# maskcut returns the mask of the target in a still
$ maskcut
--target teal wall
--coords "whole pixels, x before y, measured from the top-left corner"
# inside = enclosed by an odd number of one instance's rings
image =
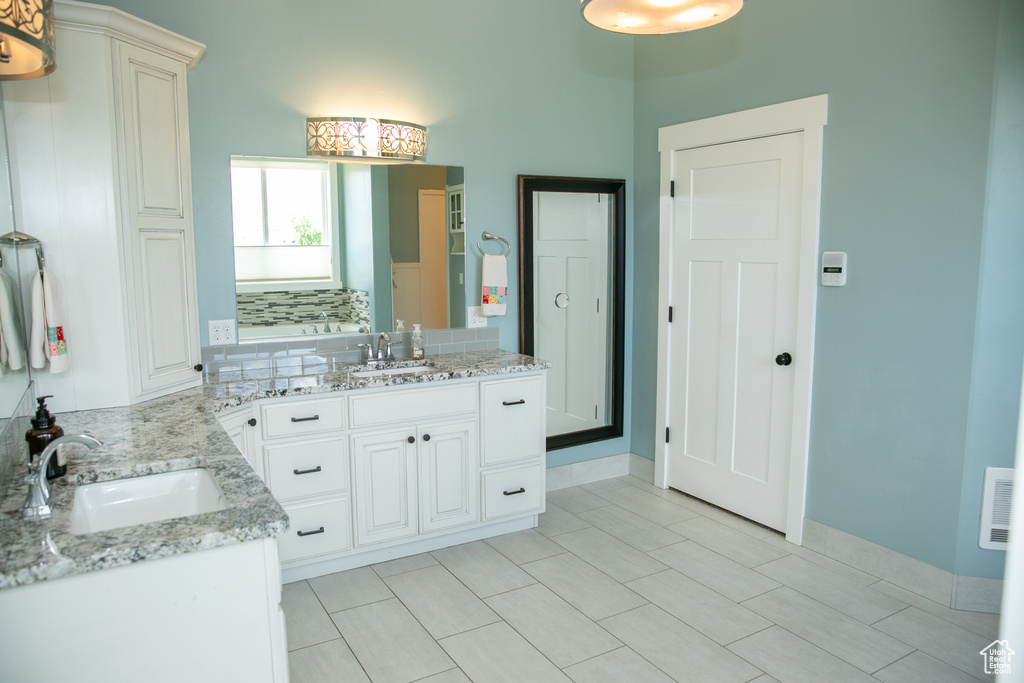
[[[949,570],[984,576],[1001,575],[1001,554],[977,551],[978,483],[985,464],[1008,464],[1021,351],[1021,211],[1013,196],[1024,183],[1020,157],[1008,145],[1020,144],[1020,107],[1019,0],[920,0],[884,1],[758,0],[722,26],[688,34],[631,38],[597,30],[581,21],[576,0],[521,0],[506,3],[315,0],[302,4],[302,19],[278,19],[281,2],[113,0],[115,6],[207,44],[207,52],[188,78],[201,321],[233,316],[228,155],[303,156],[305,116],[373,114],[428,124],[428,163],[466,166],[469,244],[483,229],[515,241],[517,173],[626,178],[627,190],[626,435],[620,439],[549,454],[550,466],[630,451],[653,458],[658,284],[658,127],[824,93],[830,96],[829,123],[825,130],[820,248],[850,253],[850,281],[845,288],[819,290],[808,502],[809,517]],[[497,325],[503,348],[518,347],[516,301]],[[479,258],[467,258],[467,293],[479,288]],[[1001,3],[1004,39],[996,56]]]
[[[829,122],[825,128],[820,239],[821,250],[843,250],[849,253],[849,284],[843,288],[819,288],[818,294],[807,511],[808,517],[951,571],[956,563],[983,231],[999,0],[926,0],[834,2],[815,0],[750,1],[734,20],[696,33],[636,40],[635,137],[636,226],[634,324],[638,358],[654,356],[657,311],[658,155],[656,147],[658,127],[824,93],[829,95]],[[654,450],[655,365],[648,363],[634,367],[633,451],[650,457]],[[1024,292],[1019,288],[1002,296],[1020,306]],[[1002,568],[991,564],[979,569],[983,575],[998,575]],[[995,455],[986,451],[971,464],[974,469]],[[1013,430],[1014,422],[1002,422],[1001,431]]]
[[[207,50],[188,81],[200,327],[206,345],[206,320],[234,317],[228,164],[230,154],[295,157],[305,156],[305,117],[325,115],[373,115],[428,125],[427,163],[465,166],[467,194],[467,234],[472,244],[483,230],[517,241],[517,174],[625,178],[632,187],[633,149],[633,38],[601,31],[581,21],[576,1],[518,0],[514,2],[375,0],[312,0],[290,4],[275,0],[108,0],[112,6],[206,44]],[[628,425],[625,438],[551,454],[550,465],[629,451]],[[506,316],[487,323],[499,328],[502,348],[518,349],[518,305],[513,297]],[[480,291],[480,260],[469,256],[466,261],[466,292]],[[511,292],[518,287],[516,269],[508,272]]]
[[[1024,0],[1004,0],[1000,18],[988,174],[988,187],[974,345],[955,573],[974,576],[1000,576],[1005,558],[1004,552],[978,548],[978,528],[985,466],[1013,467],[1017,420],[1019,407],[1021,367],[1024,356]]]

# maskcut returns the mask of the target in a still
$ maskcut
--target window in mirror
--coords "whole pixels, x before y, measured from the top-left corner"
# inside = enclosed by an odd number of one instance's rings
[[[288,161],[277,159],[247,159],[232,158],[231,165],[232,220],[234,237],[236,281],[246,283],[291,281],[296,282],[341,283],[337,260],[332,255],[334,202],[332,196],[332,165],[325,162]]]

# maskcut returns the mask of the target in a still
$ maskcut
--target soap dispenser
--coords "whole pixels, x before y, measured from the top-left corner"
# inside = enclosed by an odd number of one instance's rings
[[[54,416],[48,411],[45,401],[53,396],[43,396],[36,399],[38,404],[37,411],[35,417],[31,419],[32,429],[26,432],[26,439],[29,447],[30,461],[40,454],[50,442],[64,435],[63,429],[56,425]],[[66,462],[59,450],[55,457],[50,458],[46,474],[47,479],[54,479],[65,475],[67,469]]]
[[[411,341],[412,345],[412,356],[413,360],[422,360],[424,357],[424,347],[423,336],[420,324],[414,324]]]

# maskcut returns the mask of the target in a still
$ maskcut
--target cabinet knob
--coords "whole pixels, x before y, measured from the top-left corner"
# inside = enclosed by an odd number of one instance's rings
[[[429,434],[424,434],[423,439],[425,441],[430,441],[430,437],[431,438]]]
[[[204,368],[203,364],[199,363],[194,366],[194,370],[198,372],[202,372]]]
[[[412,444],[413,443],[415,442],[415,437],[413,436],[409,436],[407,439],[408,443]]]
[[[775,359],[776,364],[780,366],[789,366],[792,362],[792,356],[787,352],[778,355]]]
[[[247,422],[248,426],[254,427],[258,424],[256,418],[250,418]]]

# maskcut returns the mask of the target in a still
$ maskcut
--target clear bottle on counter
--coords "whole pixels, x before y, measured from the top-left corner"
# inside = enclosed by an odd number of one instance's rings
[[[411,342],[412,348],[412,358],[415,360],[420,360],[424,358],[424,348],[423,336],[420,324],[414,324]]]

